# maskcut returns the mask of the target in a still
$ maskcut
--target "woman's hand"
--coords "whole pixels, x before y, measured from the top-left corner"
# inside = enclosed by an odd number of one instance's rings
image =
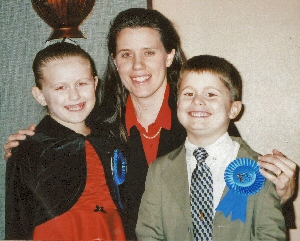
[[[9,160],[7,159],[12,156],[12,148],[16,147],[19,145],[19,141],[24,140],[26,139],[26,135],[32,136],[35,134],[35,130],[36,126],[33,124],[31,124],[29,128],[30,129],[23,130],[19,130],[17,134],[10,135],[8,138],[8,144],[7,142],[4,146],[5,151],[5,155],[4,156],[5,160]]]
[[[277,193],[281,200],[281,204],[283,204],[292,197],[295,191],[296,181],[296,170],[297,166],[296,163],[286,157],[280,152],[277,150],[273,150],[273,154],[269,154],[258,157],[259,161],[258,163],[262,168],[260,171],[262,175],[275,184]]]

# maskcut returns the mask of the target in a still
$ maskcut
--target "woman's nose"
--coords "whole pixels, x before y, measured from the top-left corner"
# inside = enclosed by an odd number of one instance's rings
[[[143,69],[144,67],[145,66],[143,57],[139,56],[135,56],[133,59],[134,63],[133,64],[133,69],[137,70],[139,69]]]

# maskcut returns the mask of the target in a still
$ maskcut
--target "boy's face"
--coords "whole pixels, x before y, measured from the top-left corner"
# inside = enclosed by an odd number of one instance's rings
[[[95,105],[95,91],[98,79],[93,77],[89,61],[80,57],[66,57],[62,59],[51,60],[42,68],[43,74],[42,85],[42,89],[38,89],[37,87],[33,87],[33,94],[40,104],[44,106],[48,105],[48,110],[51,117],[61,124],[75,131],[78,125],[84,124],[85,120]]]
[[[217,75],[209,72],[204,72],[200,73],[194,72],[184,72],[181,77],[182,81],[179,89],[178,104],[178,108],[177,112],[180,123],[184,126],[187,131],[189,140],[194,144],[203,144],[207,145],[211,144],[217,140],[227,131],[230,120],[235,118],[240,112],[242,105],[241,101],[231,101],[230,92],[228,88],[223,84]]]

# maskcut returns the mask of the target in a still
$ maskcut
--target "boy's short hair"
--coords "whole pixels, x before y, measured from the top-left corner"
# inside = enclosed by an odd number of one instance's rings
[[[230,91],[232,101],[241,101],[242,97],[242,79],[240,75],[238,70],[229,62],[225,59],[220,57],[208,55],[198,55],[200,56],[195,56],[186,61],[183,65],[181,69],[180,75],[180,79],[178,83],[178,90],[180,89],[180,85],[182,80],[183,73],[188,72],[194,72],[198,73],[209,72],[218,75],[220,79]]]

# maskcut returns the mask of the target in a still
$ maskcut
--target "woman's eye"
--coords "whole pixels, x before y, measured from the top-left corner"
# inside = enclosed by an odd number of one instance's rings
[[[145,54],[147,56],[151,56],[155,55],[155,52],[153,51],[146,51]]]

